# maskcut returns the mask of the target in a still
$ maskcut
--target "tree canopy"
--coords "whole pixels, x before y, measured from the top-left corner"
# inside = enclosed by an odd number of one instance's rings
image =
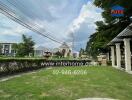
[[[34,51],[34,47],[35,43],[32,39],[32,37],[28,37],[24,35],[22,35],[22,42],[18,44],[13,45],[13,48],[16,49],[17,54],[15,55],[23,57],[25,56],[29,56],[31,53],[33,56]]]
[[[108,42],[109,42],[118,34],[132,22],[132,12],[131,14],[132,8],[132,0],[126,0],[128,1],[124,0],[94,0],[94,5],[102,9],[103,10],[102,12],[102,16],[104,19],[104,21],[98,21],[95,23],[97,27],[96,32],[92,34],[89,38],[89,42],[88,40],[86,48],[87,53],[89,53],[93,56],[95,57],[101,52],[105,53],[106,51],[107,53],[108,48],[106,46]],[[124,15],[125,16],[119,17],[112,17],[111,14],[111,7],[117,5],[119,5],[125,8]]]

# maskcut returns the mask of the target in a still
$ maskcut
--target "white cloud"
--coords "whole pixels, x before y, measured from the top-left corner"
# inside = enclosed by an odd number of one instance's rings
[[[15,27],[11,27],[8,29],[1,29],[0,32],[1,30],[1,34],[6,35],[18,36],[22,36],[21,35],[26,33],[30,31],[26,29],[21,27],[22,26],[17,26]]]
[[[95,26],[92,28],[95,28],[96,27],[94,23],[99,20],[103,20],[101,16],[101,13],[97,11],[100,9],[96,7],[91,3],[93,2],[88,1],[88,3],[82,6],[79,16],[72,22],[68,31],[69,32],[73,32],[73,33],[78,30],[79,30],[81,25],[84,23],[88,23],[88,26]]]
[[[87,4],[84,4],[81,9],[80,12],[79,16],[75,19],[73,21],[69,26],[69,28],[66,33],[67,33],[68,39],[67,39],[68,41],[72,40],[71,33],[73,33],[74,37],[75,45],[79,45],[78,46],[74,47],[78,49],[82,47],[86,47],[85,46],[88,40],[88,38],[90,35],[91,34],[95,32],[96,27],[95,22],[98,21],[103,20],[103,18],[101,16],[101,9],[98,8],[94,6],[92,2],[90,1],[88,1]]]
[[[30,1],[32,0],[28,1],[25,0],[20,2],[24,5],[26,10],[22,9],[20,5],[19,7],[25,12],[23,13],[27,15],[31,18],[32,22],[32,23],[29,24],[37,24],[37,26],[39,26],[41,31],[45,31],[50,33],[50,36],[52,36],[56,38],[57,40],[61,41],[65,41],[65,39],[69,38],[69,33],[74,33],[76,40],[77,43],[82,45],[86,44],[83,42],[85,42],[90,34],[94,31],[96,27],[94,23],[94,22],[98,20],[102,20],[101,14],[100,13],[99,9],[95,7],[92,3],[93,2],[88,1],[87,4],[81,3],[84,0],[76,0],[78,1],[72,0],[52,0],[46,1],[38,0],[37,3],[33,0],[33,1],[31,4]],[[33,32],[25,28],[14,22],[9,20],[9,19],[4,17],[0,15],[0,25],[7,26],[4,28],[5,27],[0,27],[0,34],[6,35],[12,35],[13,37],[18,36],[24,33],[28,33],[33,36],[33,37],[38,45],[40,44],[41,45],[42,44],[46,46],[50,46],[54,47],[56,45],[60,45],[57,43],[51,43],[51,40],[44,38]],[[79,9],[80,11],[80,12],[79,15],[78,15]],[[32,9],[28,9],[28,7],[30,8],[34,8]],[[1,38],[5,38],[3,37],[1,35]],[[81,10],[80,10],[80,7],[82,7]],[[77,17],[76,17],[77,15],[79,16]],[[33,11],[34,13],[31,12]],[[34,16],[29,16],[32,15]],[[30,3],[30,7],[29,5]]]
[[[62,33],[65,33],[61,31],[63,31],[63,28],[60,29],[60,24],[59,24],[56,22],[49,22],[45,20],[35,19],[36,20],[32,20],[32,25],[37,25],[39,27],[39,31],[40,31],[44,34],[50,37],[59,40],[57,41],[62,41],[63,39],[64,34]]]
[[[0,34],[3,35],[17,36],[21,36],[21,35],[29,32],[31,31],[26,28],[16,23],[5,16],[1,14],[0,15],[0,22],[1,20],[0,25]]]

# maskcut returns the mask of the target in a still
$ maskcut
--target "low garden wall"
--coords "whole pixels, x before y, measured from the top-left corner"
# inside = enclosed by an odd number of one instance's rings
[[[62,66],[88,66],[90,64],[90,60],[53,60],[37,59],[22,59],[15,58],[11,59],[0,59],[0,76],[12,74],[16,73],[21,72],[27,71],[34,70],[38,69],[53,66],[51,67]]]

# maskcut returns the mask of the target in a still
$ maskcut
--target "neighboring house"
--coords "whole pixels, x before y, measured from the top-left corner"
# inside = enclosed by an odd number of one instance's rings
[[[64,54],[64,57],[68,57],[66,56],[71,55],[71,50],[69,46],[64,42],[59,48],[55,48],[51,49],[52,48],[46,48],[42,46],[40,46],[36,48],[35,47],[34,54],[36,57],[43,57],[44,56],[46,52],[50,52],[52,55],[52,56],[57,52],[59,51],[60,52]]]
[[[71,52],[73,53],[73,57],[75,58],[79,58],[79,53],[80,52],[76,51]]]
[[[40,46],[36,48],[35,47],[34,54],[36,56],[41,57],[45,54],[43,53],[48,49],[44,48],[46,47]]]
[[[50,52],[52,55],[58,51],[60,50],[57,48],[52,49],[43,47],[44,46],[40,46],[36,48],[35,48],[34,52],[35,56],[39,57],[43,57],[44,56],[46,52]]]
[[[107,54],[100,53],[97,57],[97,59],[99,63],[100,64],[106,66],[107,64]]]
[[[3,55],[9,56],[13,56],[17,53],[15,52],[17,51],[13,50],[13,44],[17,44],[15,43],[0,43],[0,54]]]
[[[42,46],[40,46],[36,48],[35,47],[34,54],[36,57],[43,57],[46,53],[47,52],[51,53],[52,56],[57,52],[59,51],[60,52],[64,55],[64,57],[70,56],[71,54],[71,48],[64,42],[62,45],[57,48],[52,48],[54,49],[48,48],[46,48]],[[4,43],[0,43],[0,54],[2,55],[11,56],[15,56],[16,54],[16,50],[13,49],[13,44],[17,44],[15,43],[6,43],[2,42]]]
[[[59,48],[59,51],[63,53],[64,53],[64,57],[68,57],[66,56],[71,55],[71,49],[66,43],[65,41]]]

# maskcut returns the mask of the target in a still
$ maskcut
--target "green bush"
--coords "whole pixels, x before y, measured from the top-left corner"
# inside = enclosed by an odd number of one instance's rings
[[[86,60],[88,61],[84,60],[65,60],[67,59],[61,60],[48,60],[41,58],[29,58],[31,59],[27,58],[0,58],[0,75],[4,75],[11,74],[15,73],[20,72],[28,71],[42,68],[51,66],[55,67],[56,66],[80,66],[79,64],[86,65],[87,62],[87,66],[90,61]],[[78,65],[73,65],[77,63]]]
[[[112,65],[112,62],[111,61],[107,61],[107,65]]]

